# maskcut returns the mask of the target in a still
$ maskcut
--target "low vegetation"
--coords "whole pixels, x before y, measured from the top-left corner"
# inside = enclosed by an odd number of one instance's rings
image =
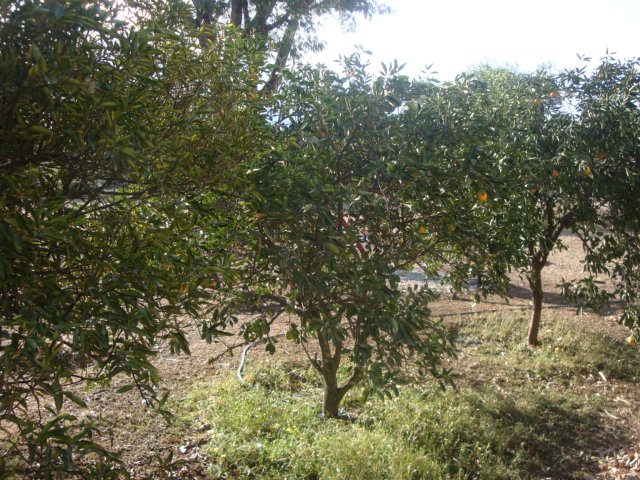
[[[322,419],[316,399],[323,384],[318,374],[307,364],[278,354],[272,359],[249,364],[246,374],[251,386],[241,385],[237,379],[223,376],[197,385],[179,402],[179,415],[186,430],[205,425],[207,442],[205,448],[211,478],[276,479],[286,478],[356,479],[367,478],[392,479],[472,479],[579,478],[598,467],[579,454],[609,441],[612,434],[606,426],[611,399],[601,393],[604,379],[637,385],[640,380],[640,362],[636,348],[598,333],[573,318],[554,318],[553,327],[542,332],[545,346],[534,350],[519,343],[528,320],[511,314],[482,318],[467,318],[451,325],[461,347],[456,365],[457,388],[440,389],[433,380],[413,378],[409,368],[401,395],[389,401],[365,396],[355,388],[343,402],[352,417],[351,421]]]

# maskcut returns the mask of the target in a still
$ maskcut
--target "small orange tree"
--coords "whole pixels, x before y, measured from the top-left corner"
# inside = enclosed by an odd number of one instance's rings
[[[446,219],[454,219],[463,205],[465,184],[450,177],[447,189],[440,182],[440,172],[435,165],[429,166],[434,176],[424,175],[407,134],[407,124],[417,118],[408,103],[415,94],[414,87],[393,65],[377,79],[369,75],[357,54],[345,59],[343,75],[321,68],[305,68],[284,84],[279,95],[275,131],[279,144],[253,165],[243,209],[249,235],[245,251],[241,290],[233,292],[242,308],[261,314],[258,319],[242,326],[246,339],[265,338],[269,352],[275,349],[269,326],[284,313],[292,314],[286,337],[301,344],[324,381],[323,411],[327,417],[337,417],[343,396],[360,381],[366,380],[369,390],[395,391],[405,362],[410,361],[422,373],[428,373],[444,381],[447,372],[441,367],[441,357],[455,351],[444,327],[430,317],[429,304],[435,294],[428,288],[401,290],[396,270],[408,267],[422,257],[434,271],[446,261],[447,248],[466,240],[465,230],[452,231]],[[343,379],[338,370],[349,359]],[[314,356],[312,343],[317,342],[318,357]]]
[[[628,324],[637,324],[638,265],[636,255],[638,238],[637,203],[637,175],[638,95],[637,64],[606,59],[591,76],[582,69],[557,75],[542,71],[531,74],[520,74],[501,69],[482,69],[461,77],[450,87],[457,90],[458,102],[443,110],[441,118],[462,135],[451,152],[452,159],[461,158],[459,168],[478,183],[490,178],[496,189],[487,203],[493,217],[493,229],[506,237],[503,243],[512,247],[501,251],[508,266],[525,274],[531,287],[533,307],[527,338],[528,345],[537,345],[543,297],[542,272],[552,250],[563,247],[560,237],[563,231],[571,232],[580,238],[587,252],[586,267],[592,274],[610,273],[616,282],[616,293],[631,304],[622,318]],[[564,283],[562,292],[572,298],[588,298],[590,306],[599,307],[612,295],[602,290],[595,276],[591,275],[577,283]]]
[[[580,234],[591,231],[598,220],[600,204],[593,193],[594,177],[591,169],[597,153],[579,141],[577,116],[568,109],[567,95],[560,79],[544,71],[528,74],[513,73],[505,69],[484,68],[461,76],[444,90],[449,90],[448,100],[439,111],[440,122],[450,127],[452,144],[443,149],[452,175],[464,175],[472,186],[466,196],[474,195],[481,202],[485,191],[490,191],[484,207],[491,219],[486,242],[490,244],[490,265],[502,265],[503,274],[512,268],[526,275],[531,289],[533,306],[527,338],[528,345],[537,345],[543,299],[542,272],[553,248],[563,248],[559,237],[565,229]],[[476,261],[476,270],[483,270],[477,261],[487,263],[482,257]],[[504,274],[502,286],[507,284]]]

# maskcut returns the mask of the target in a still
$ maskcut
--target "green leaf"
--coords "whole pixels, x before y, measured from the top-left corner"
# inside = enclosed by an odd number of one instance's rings
[[[88,408],[86,403],[79,397],[73,393],[65,390],[64,394],[67,398],[79,406],[84,408]]]
[[[120,387],[116,392],[117,393],[125,393],[133,389],[134,387],[135,386],[131,384]]]
[[[29,126],[29,131],[43,135],[48,136],[52,136],[53,132],[49,129],[45,127],[39,125]]]

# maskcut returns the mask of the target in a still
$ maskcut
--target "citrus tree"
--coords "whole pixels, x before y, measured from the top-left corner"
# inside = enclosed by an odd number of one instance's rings
[[[623,322],[634,325],[637,285],[637,262],[634,255],[637,238],[635,152],[637,133],[637,75],[635,62],[618,62],[608,59],[591,75],[584,69],[554,75],[544,71],[528,74],[485,68],[460,77],[455,84],[458,102],[444,110],[442,118],[452,124],[452,130],[472,132],[462,137],[462,150],[452,150],[453,159],[463,157],[460,166],[470,162],[477,180],[490,181],[496,190],[488,192],[487,203],[493,217],[491,224],[510,247],[501,253],[510,268],[525,275],[531,287],[533,308],[527,338],[528,345],[537,345],[543,298],[542,273],[551,251],[562,246],[561,233],[570,232],[579,238],[587,253],[585,267],[591,274],[582,280],[563,283],[562,290],[567,297],[589,299],[582,306],[602,307],[612,294],[602,289],[596,274],[611,274],[617,284],[615,293],[632,305],[623,316]]]
[[[270,328],[279,319],[288,319],[286,338],[302,345],[311,363],[324,380],[323,413],[328,417],[339,417],[339,405],[345,394],[361,381],[368,391],[394,391],[407,362],[418,371],[445,380],[448,372],[440,366],[442,357],[455,351],[444,327],[430,316],[429,303],[436,295],[428,287],[402,290],[396,270],[410,268],[418,261],[428,274],[446,269],[456,283],[469,272],[449,268],[451,249],[459,253],[477,229],[471,226],[472,219],[484,219],[476,199],[470,200],[462,193],[467,191],[467,183],[449,175],[432,154],[436,140],[427,141],[409,124],[434,120],[423,111],[422,117],[413,101],[423,90],[398,74],[398,65],[390,65],[380,77],[370,76],[358,53],[344,59],[344,71],[338,74],[322,68],[306,68],[286,81],[279,95],[273,124],[277,144],[251,166],[243,208],[246,234],[241,288],[231,292],[225,313],[232,314],[234,307],[257,314],[255,319],[240,325],[246,340],[262,338],[271,353],[277,347]],[[220,328],[227,322],[221,312],[219,319]]]
[[[204,298],[201,286],[225,250],[203,251],[198,214],[187,207],[204,191],[231,191],[244,158],[256,148],[263,122],[246,92],[252,89],[252,56],[243,58],[239,52],[249,50],[243,40],[229,32],[210,32],[221,41],[205,52],[199,50],[198,36],[185,21],[189,13],[179,3],[167,2],[160,15],[129,24],[120,19],[126,13],[109,4],[72,0],[5,2],[0,8],[0,123],[0,375],[1,477],[17,472],[44,479],[54,475],[115,477],[117,457],[92,440],[98,424],[66,414],[69,401],[83,405],[74,384],[105,384],[116,375],[123,374],[131,381],[122,391],[137,387],[149,402],[157,401],[153,387],[159,376],[151,363],[158,340],[165,339],[174,351],[188,351],[178,314],[198,314]],[[95,460],[84,467],[76,459],[91,454]]]
[[[597,305],[609,298],[617,297],[625,302],[626,307],[620,319],[622,323],[635,330],[635,336],[629,338],[630,343],[636,340],[640,328],[638,298],[640,287],[638,248],[640,244],[639,193],[640,180],[638,135],[640,131],[640,111],[638,102],[640,93],[639,64],[638,59],[623,61],[607,56],[596,67],[589,69],[585,67],[566,72],[562,77],[567,89],[572,94],[579,124],[576,135],[581,149],[595,154],[589,167],[595,179],[593,189],[599,207],[597,219],[591,229],[584,231],[583,238],[587,249],[586,268],[592,275],[577,285],[567,285],[567,292],[574,297]],[[604,291],[593,277],[598,274],[608,274],[614,284],[614,291]]]
[[[487,90],[493,107],[500,102],[505,106],[499,113],[505,123],[495,130],[496,136],[491,140],[499,157],[495,164],[503,186],[496,200],[499,216],[518,226],[510,232],[515,241],[520,244],[520,264],[515,267],[525,275],[531,288],[532,310],[527,336],[527,343],[534,346],[539,344],[538,338],[543,300],[542,273],[552,250],[563,247],[560,237],[565,230],[576,231],[597,214],[591,201],[589,159],[587,154],[575,151],[571,140],[574,123],[572,115],[563,109],[563,93],[556,78],[543,70],[533,74],[515,74],[503,71],[479,73],[487,82]],[[502,212],[510,212],[509,217],[502,217]]]
[[[572,98],[561,79],[543,70],[530,74],[513,72],[506,69],[483,68],[460,76],[443,90],[449,92],[438,113],[441,123],[449,127],[451,143],[442,149],[452,175],[465,175],[471,184],[467,196],[476,195],[489,217],[485,238],[477,240],[488,246],[489,256],[480,256],[502,280],[502,286],[506,288],[508,271],[515,270],[527,277],[531,291],[533,307],[527,337],[528,345],[537,345],[543,300],[542,273],[550,254],[554,249],[563,247],[560,236],[566,230],[582,236],[592,231],[599,221],[602,203],[594,194],[595,182],[592,168],[599,155],[598,150],[586,146],[580,139],[578,119],[570,107]],[[467,251],[477,249],[477,245],[471,244]]]

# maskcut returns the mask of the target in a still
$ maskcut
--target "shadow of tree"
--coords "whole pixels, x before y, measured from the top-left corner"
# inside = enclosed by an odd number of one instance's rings
[[[597,457],[611,445],[620,441],[619,435],[610,428],[603,426],[600,417],[592,411],[582,406],[543,392],[527,394],[525,399],[516,399],[513,395],[501,393],[491,385],[478,381],[458,393],[464,398],[453,401],[465,403],[470,416],[463,422],[470,427],[448,432],[446,436],[456,438],[455,445],[451,445],[445,455],[449,457],[466,461],[448,462],[451,478],[477,479],[482,478],[507,478],[568,480],[576,477],[576,472],[597,472]],[[480,445],[495,458],[501,458],[510,468],[510,474],[492,472],[486,458],[482,461],[474,461],[474,455],[469,453],[469,446]],[[432,440],[427,433],[423,446],[419,435],[416,446],[428,449]]]
[[[517,431],[529,433],[523,441],[520,435],[512,436],[519,444],[507,444],[505,451],[495,453],[514,456],[521,455],[524,460],[521,467],[525,467],[522,473],[534,478],[570,479],[578,471],[596,471],[597,463],[590,459],[616,440],[616,434],[611,430],[603,427],[599,416],[570,402],[559,402],[558,398],[544,393],[538,393],[528,397],[525,405],[515,402],[513,398],[500,395],[490,403],[479,402],[475,406],[480,415],[493,424],[490,428],[495,431],[512,432]]]
[[[531,290],[528,288],[526,288],[512,284],[510,284],[509,291],[509,297],[528,300],[532,299],[531,298]],[[544,297],[543,302],[546,304],[563,305],[567,305],[571,304],[558,293],[558,292],[544,291]]]

